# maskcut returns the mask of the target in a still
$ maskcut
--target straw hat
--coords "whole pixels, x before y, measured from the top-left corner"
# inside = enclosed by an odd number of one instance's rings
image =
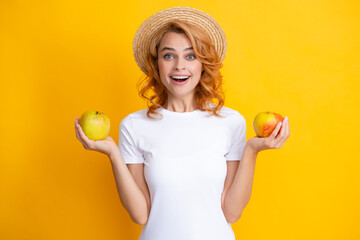
[[[157,31],[162,28],[165,24],[174,19],[179,19],[189,24],[199,27],[205,31],[209,36],[222,62],[224,60],[226,51],[227,43],[224,32],[215,19],[206,13],[200,10],[189,7],[173,7],[161,11],[153,15],[144,21],[138,29],[133,40],[133,52],[136,63],[145,74],[146,72],[146,67],[145,60],[149,52],[150,41]]]

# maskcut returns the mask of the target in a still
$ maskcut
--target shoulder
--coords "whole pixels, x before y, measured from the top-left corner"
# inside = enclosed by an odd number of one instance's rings
[[[230,107],[223,106],[220,111],[220,113],[222,113],[227,116],[238,117],[242,117],[242,116],[239,111],[238,111],[234,109],[228,108]]]
[[[245,119],[243,115],[238,111],[234,109],[224,106],[223,106],[219,112],[219,114],[223,116],[231,122],[235,121],[236,122],[240,122],[245,123]]]
[[[244,116],[238,111],[234,109],[224,106],[223,106],[219,112],[220,115],[225,117],[223,118],[221,118],[222,124],[224,126],[228,129],[230,134],[232,134],[239,131],[244,131],[246,128],[246,121]]]
[[[143,109],[142,109],[135,112],[133,112],[124,117],[121,121],[120,124],[129,124],[135,119],[140,119],[145,117],[146,116],[147,108]]]
[[[120,123],[120,125],[124,125],[124,126],[128,125],[132,125],[134,121],[142,121],[147,119],[147,114],[148,108],[144,108],[144,109],[139,110],[131,113],[124,117]]]
[[[238,111],[234,109],[232,109],[228,107],[223,106],[221,110],[220,114],[224,116],[225,115],[227,120],[225,121],[225,125],[228,130],[228,132],[232,137],[232,139],[236,139],[240,136],[245,136],[246,134],[246,130],[247,126],[245,117]],[[239,138],[243,141],[243,137]]]
[[[146,113],[147,115],[148,108],[144,108],[144,109],[139,110],[129,114],[128,116],[132,116],[130,117],[134,119],[139,119],[146,118]]]

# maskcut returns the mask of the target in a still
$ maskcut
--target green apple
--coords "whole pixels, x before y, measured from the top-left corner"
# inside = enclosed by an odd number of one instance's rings
[[[92,140],[102,140],[106,138],[109,132],[110,128],[110,120],[105,114],[98,111],[88,111],[84,112],[79,120],[79,123],[83,131],[88,138]]]
[[[253,122],[253,126],[256,134],[259,138],[271,136],[270,135],[276,127],[278,123],[283,121],[283,117],[280,114],[267,111],[269,112],[261,112],[256,115]]]

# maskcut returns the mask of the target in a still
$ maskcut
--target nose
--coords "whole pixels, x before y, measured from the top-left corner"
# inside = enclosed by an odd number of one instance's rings
[[[185,64],[184,60],[181,59],[181,58],[177,58],[179,59],[175,62],[175,69],[177,70],[184,69],[185,68]]]

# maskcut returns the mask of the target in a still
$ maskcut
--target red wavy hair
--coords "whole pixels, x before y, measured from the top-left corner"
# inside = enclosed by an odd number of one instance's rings
[[[149,115],[154,114],[163,117],[160,113],[155,110],[166,105],[168,97],[166,88],[163,84],[160,79],[157,60],[158,58],[158,49],[163,35],[168,32],[185,33],[191,42],[193,48],[197,59],[203,64],[204,70],[202,73],[199,83],[195,88],[195,94],[194,94],[196,105],[199,110],[211,113],[210,116],[214,115],[219,117],[223,117],[219,113],[224,104],[225,96],[222,87],[222,76],[219,70],[223,65],[218,55],[207,34],[201,29],[197,27],[175,19],[160,29],[152,39],[150,45],[150,52],[146,59],[146,74],[144,78],[138,82],[137,87],[140,97],[146,100],[148,108],[147,116],[152,119],[158,119]],[[218,102],[213,108],[209,105],[214,99]]]

